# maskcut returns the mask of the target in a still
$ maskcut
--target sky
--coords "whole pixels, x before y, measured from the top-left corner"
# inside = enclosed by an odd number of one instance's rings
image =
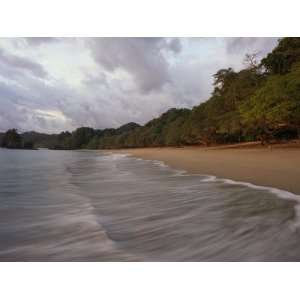
[[[277,45],[277,38],[106,38],[40,38],[0,38],[0,132],[12,128],[17,128],[20,132],[33,130],[41,132],[52,133],[75,129],[82,126],[87,126],[99,129],[108,128],[115,128],[129,122],[143,124],[156,117],[171,108],[191,108],[208,99],[212,91],[213,76],[219,69],[231,67],[237,71],[245,67],[244,58],[247,53],[256,53],[261,59]]]

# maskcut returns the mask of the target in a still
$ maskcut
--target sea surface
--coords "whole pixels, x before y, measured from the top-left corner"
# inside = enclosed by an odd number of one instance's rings
[[[139,159],[121,154],[102,153],[95,151],[6,150],[0,149],[0,261],[300,261],[300,197],[291,193],[213,177],[208,175],[192,175],[180,170],[174,170],[160,162]]]

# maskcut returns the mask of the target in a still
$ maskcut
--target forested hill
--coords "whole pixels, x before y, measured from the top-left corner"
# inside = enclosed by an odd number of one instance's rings
[[[55,149],[78,149],[82,148],[99,149],[137,147],[223,144],[259,140],[265,143],[278,139],[300,138],[300,38],[284,38],[279,40],[278,46],[260,62],[256,61],[255,55],[247,55],[245,59],[246,68],[238,72],[230,68],[219,70],[214,76],[214,89],[210,98],[205,102],[191,109],[178,109],[172,108],[157,118],[152,120],[143,126],[131,122],[117,129],[95,130],[91,128],[83,127],[71,132],[63,132],[57,135],[46,135],[35,133],[27,133],[23,134],[25,140],[33,143],[38,147],[44,146]]]

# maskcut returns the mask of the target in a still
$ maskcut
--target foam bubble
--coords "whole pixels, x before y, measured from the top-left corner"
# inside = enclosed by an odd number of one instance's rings
[[[159,166],[160,167],[164,168],[168,168],[168,167],[164,162],[156,160],[153,160],[153,162],[154,164]]]
[[[174,175],[172,176],[188,176],[187,171],[183,170],[172,170],[174,171]]]
[[[216,176],[209,175],[206,175],[204,176],[208,176],[200,181],[204,182],[214,182],[218,180],[216,177]]]

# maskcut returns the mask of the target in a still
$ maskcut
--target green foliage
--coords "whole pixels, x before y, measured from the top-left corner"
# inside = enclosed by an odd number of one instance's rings
[[[33,145],[33,148],[38,148],[42,147],[47,148],[52,148],[55,143],[56,145],[57,141],[57,134],[50,134],[40,133],[32,131],[28,132],[26,132],[21,134],[23,141],[24,145],[29,143]]]
[[[71,142],[72,148],[76,149],[85,148],[89,142],[94,136],[94,129],[87,127],[82,127],[77,129],[72,133],[72,134]]]
[[[16,129],[9,129],[4,135],[2,138],[1,143],[1,147],[3,147],[13,149],[21,149],[23,146],[22,141],[22,137],[18,133]]]
[[[250,101],[241,106],[240,110],[244,125],[248,128],[248,131],[256,131],[258,134],[260,139],[265,140],[272,137],[276,131],[282,127],[294,127],[299,130],[300,124],[300,64],[298,63],[293,67],[291,71],[285,75],[274,75],[270,76],[263,87],[257,90],[254,96],[250,98]]]
[[[270,74],[285,74],[290,71],[292,65],[300,59],[300,38],[294,37],[287,37],[289,38],[284,38],[280,40],[278,46],[262,60],[262,64]]]

